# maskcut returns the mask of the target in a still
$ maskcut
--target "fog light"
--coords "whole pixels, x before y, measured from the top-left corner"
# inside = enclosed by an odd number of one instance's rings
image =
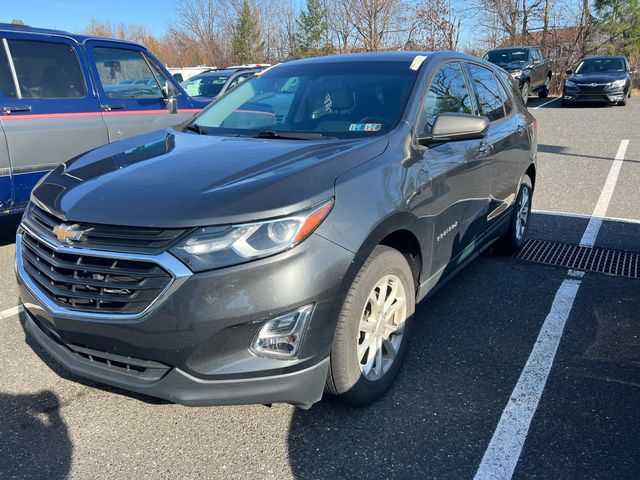
[[[252,348],[254,352],[260,355],[277,357],[282,358],[294,358],[298,356],[306,332],[307,326],[313,310],[313,304],[271,319],[265,322],[258,333],[253,343]]]

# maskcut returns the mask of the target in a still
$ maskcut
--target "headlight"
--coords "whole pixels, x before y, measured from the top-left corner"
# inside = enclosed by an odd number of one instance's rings
[[[521,69],[517,69],[510,72],[510,73],[512,76],[512,77],[517,79],[518,78],[521,76],[522,76],[523,71]]]
[[[291,248],[306,239],[319,225],[329,213],[333,205],[332,199],[310,209],[291,216],[267,221],[238,225],[211,227],[200,228],[170,250],[171,252],[182,260],[193,270],[197,272],[234,265],[275,254]]]
[[[625,86],[626,82],[626,80],[624,79],[618,79],[620,80],[616,80],[611,83],[610,86],[614,88],[621,88]]]
[[[568,80],[565,83],[565,87],[576,87],[576,83],[572,81]]]

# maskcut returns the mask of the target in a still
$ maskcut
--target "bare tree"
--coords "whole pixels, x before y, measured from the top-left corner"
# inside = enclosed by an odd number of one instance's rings
[[[461,18],[455,14],[450,0],[425,0],[417,3],[411,16],[413,20],[411,24],[407,40],[408,44],[416,45],[423,48],[433,51],[438,50],[457,50],[461,31]]]
[[[355,32],[355,36],[361,44],[363,49],[367,51],[378,51],[388,45],[385,42],[390,34],[398,33],[400,24],[400,2],[397,0],[346,0],[348,8],[351,14],[351,23]]]

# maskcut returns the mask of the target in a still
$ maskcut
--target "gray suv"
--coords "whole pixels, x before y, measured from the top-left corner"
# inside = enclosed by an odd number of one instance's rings
[[[238,86],[180,128],[169,128],[98,148],[55,169],[35,189],[16,238],[16,269],[24,310],[21,318],[32,345],[46,349],[63,367],[86,378],[188,405],[288,402],[307,409],[326,392],[358,406],[377,400],[390,386],[399,372],[413,328],[416,305],[496,240],[506,250],[520,250],[525,240],[536,177],[536,126],[509,74],[491,64],[465,54],[392,52],[344,55],[293,61],[272,68]]]

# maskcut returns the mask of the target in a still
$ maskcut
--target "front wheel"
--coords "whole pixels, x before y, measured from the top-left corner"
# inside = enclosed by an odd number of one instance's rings
[[[531,211],[532,197],[533,192],[531,180],[528,175],[525,175],[521,182],[514,206],[509,224],[509,229],[500,240],[500,244],[501,250],[505,253],[517,253],[523,248],[528,230]]]
[[[326,384],[326,392],[338,396],[340,400],[353,405],[366,405],[380,398],[392,384],[399,372],[406,349],[415,311],[415,287],[410,267],[404,256],[396,250],[385,246],[377,246],[359,272],[349,290],[340,313],[330,354],[330,366]]]

